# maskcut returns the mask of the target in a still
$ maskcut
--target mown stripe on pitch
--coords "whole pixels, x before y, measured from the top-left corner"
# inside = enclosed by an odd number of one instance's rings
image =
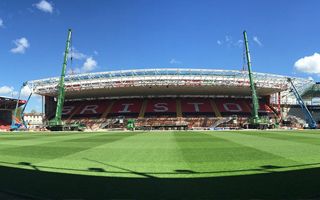
[[[19,146],[23,146],[38,145],[46,143],[61,141],[66,140],[73,138],[85,138],[93,136],[90,134],[76,133],[78,134],[72,133],[59,133],[55,132],[55,133],[48,134],[44,134],[40,133],[36,135],[35,134],[29,135],[29,133],[20,133],[16,135],[12,135],[12,138],[20,138],[21,136],[21,139],[6,139],[9,137],[1,137],[1,134],[0,137],[0,147],[1,149],[1,145],[11,145],[16,147]]]
[[[185,169],[189,167],[185,162],[174,139],[174,135],[171,133],[165,133],[154,132],[150,133],[144,133],[138,134],[133,137],[126,138],[125,140],[116,141],[109,145],[103,145],[73,154],[66,157],[61,157],[54,160],[50,160],[40,163],[41,166],[55,166],[57,162],[65,162],[64,166],[72,171],[72,169],[76,170],[83,170],[89,168],[97,168],[101,169],[106,173],[98,173],[98,175],[115,176],[145,177],[148,176],[163,176],[169,174],[174,173],[176,169]],[[66,161],[70,159],[71,162]]]
[[[47,143],[34,145],[17,147],[4,149],[0,149],[0,154],[3,154],[7,156],[21,157],[22,162],[24,158],[33,158],[38,159],[36,158],[47,159],[53,159],[72,154],[92,148],[103,144],[110,143],[132,136],[132,134],[115,134],[109,135],[111,134],[100,135],[102,134],[96,135],[92,134],[87,137],[81,138],[75,138],[53,142],[53,141]]]
[[[68,136],[64,136],[66,137],[52,138],[45,138],[41,137],[37,139],[31,139],[33,140],[26,139],[28,140],[24,140],[4,141],[0,141],[0,149],[12,148],[27,147],[40,145],[44,145],[48,143],[52,143],[60,141],[63,141],[71,138]],[[90,136],[85,136],[88,137]],[[0,153],[1,155],[1,151]]]
[[[197,132],[198,133],[178,134],[175,135],[177,143],[179,144],[183,153],[184,158],[189,164],[192,168],[200,170],[210,170],[214,172],[221,170],[221,171],[226,172],[229,170],[231,172],[236,171],[243,168],[245,172],[246,169],[256,169],[269,164],[279,165],[281,164],[286,165],[294,165],[299,163],[285,158],[284,157],[260,150],[253,147],[246,146],[230,140],[219,136],[220,134],[215,135]],[[203,145],[203,149],[195,148],[191,148],[192,142],[188,140],[194,139],[193,143],[196,144],[198,140],[202,141],[206,139],[207,143],[199,142]],[[197,139],[200,135],[201,139]]]
[[[301,133],[296,133],[298,132],[292,133],[273,132],[266,132],[262,133],[252,134],[260,137],[264,137],[266,138],[282,140],[295,142],[309,144],[316,145],[320,145],[320,137],[316,137],[316,135],[308,135]]]
[[[66,140],[70,140],[76,138],[85,138],[92,137],[92,134],[66,133],[55,132],[44,136],[43,134],[39,134],[37,140],[23,140],[18,143],[15,140],[14,144],[10,143],[12,145],[6,145],[7,148],[0,149],[0,163],[5,164],[10,164],[10,163],[14,165],[21,162],[25,163],[26,162],[30,163],[31,162],[33,163],[45,160],[46,158],[41,157],[41,155],[46,154],[50,155],[55,152],[56,152],[58,148],[45,148],[45,146],[51,143],[56,144]],[[23,133],[20,135],[15,136],[21,136],[30,135],[27,133]],[[3,142],[1,146],[3,148]]]
[[[186,155],[190,155],[190,150],[198,151],[203,151],[208,154],[213,154],[220,153],[223,155],[217,160],[227,160],[231,159],[227,156],[229,152],[233,157],[234,155],[233,161],[236,160],[242,161],[247,160],[255,160],[263,157],[260,156],[256,158],[252,157],[247,157],[243,158],[236,155],[241,154],[247,155],[246,153],[251,152],[249,151],[256,152],[259,154],[266,154],[265,156],[269,158],[280,157],[275,155],[264,152],[258,151],[260,150],[254,148],[245,146],[229,140],[228,139],[219,137],[219,135],[214,135],[201,132],[195,132],[193,133],[179,134],[175,134],[175,139],[182,149],[186,150]],[[214,159],[211,161],[215,161],[216,157],[210,157],[210,159]],[[201,161],[196,159],[196,162]],[[206,161],[207,159],[203,160]],[[198,158],[201,159],[201,157]]]
[[[241,133],[228,132],[230,133],[223,133],[213,135],[216,137],[222,138],[248,147],[254,148],[260,151],[266,152],[278,156],[301,163],[310,164],[315,164],[319,163],[320,157],[320,148],[318,145],[308,144],[296,142],[277,139],[264,137],[261,137],[261,135]]]
[[[311,138],[320,139],[320,131],[306,130],[295,130],[287,131],[279,130],[281,131],[267,130],[261,130],[259,131],[239,131],[239,133],[246,133],[255,135],[256,134],[271,134],[284,135],[293,136],[306,137]]]
[[[175,162],[174,158],[179,159],[182,157],[179,151],[179,146],[176,144],[173,133],[158,133],[152,132],[154,133],[149,133],[139,134],[134,137],[129,138],[113,144],[109,146],[100,146],[98,150],[111,152],[115,154],[115,159],[109,159],[115,161],[115,160],[127,162],[130,164],[130,162],[141,163],[142,165],[147,162],[154,163],[158,162],[158,163],[170,161]],[[168,157],[168,154],[171,154],[175,157],[173,158]],[[183,161],[182,159],[178,161]]]

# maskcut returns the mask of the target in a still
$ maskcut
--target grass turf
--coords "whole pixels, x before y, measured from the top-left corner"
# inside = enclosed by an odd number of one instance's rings
[[[164,132],[120,132],[96,133],[0,133],[0,164],[3,170],[17,169],[14,173],[30,172],[33,176],[53,173],[57,176],[66,176],[63,174],[78,175],[92,175],[96,177],[112,177],[112,180],[138,180],[145,179],[145,184],[154,179],[163,181],[170,180],[182,181],[189,180],[181,185],[195,184],[197,180],[230,180],[226,177],[262,177],[274,174],[296,172],[300,170],[313,170],[320,167],[320,135],[318,131],[245,131],[199,132],[168,131]],[[210,193],[203,192],[201,197],[212,197]],[[227,187],[240,187],[229,183]],[[314,197],[306,194],[299,197]],[[244,193],[240,193],[233,197],[240,197]],[[133,197],[117,195],[112,197]],[[237,184],[243,184],[240,179]],[[221,188],[220,192],[225,190]],[[261,192],[256,194],[265,194]]]

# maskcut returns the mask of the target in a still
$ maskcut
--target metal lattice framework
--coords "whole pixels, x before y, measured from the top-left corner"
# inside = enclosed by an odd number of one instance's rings
[[[247,88],[249,92],[250,85],[247,71],[231,70],[205,69],[138,69],[136,70],[128,70],[112,71],[70,75],[66,76],[65,81],[66,94],[73,92],[79,92],[84,93],[88,91],[106,89],[137,88],[155,86],[159,87],[164,86],[181,86],[197,88],[198,87],[209,87],[213,86],[223,88],[235,88],[235,92],[239,88]],[[257,89],[262,89],[264,88],[274,92],[279,92],[288,90],[289,86],[287,80],[288,77],[279,75],[253,72],[253,75]],[[33,92],[40,95],[51,96],[55,96],[57,92],[57,86],[59,81],[59,77],[53,77],[44,79],[30,81],[26,82]],[[301,78],[292,78],[297,88],[306,88],[313,84],[314,82],[310,80]]]

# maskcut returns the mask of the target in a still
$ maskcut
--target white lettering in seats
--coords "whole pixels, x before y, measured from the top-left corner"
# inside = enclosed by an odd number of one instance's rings
[[[96,109],[98,108],[98,105],[88,105],[84,107],[80,113],[81,114],[82,114],[88,111],[92,113],[92,114],[96,114],[97,113]]]
[[[200,112],[199,104],[200,105],[204,104],[202,103],[187,103],[193,105],[194,105],[195,112]]]
[[[239,104],[235,103],[224,103],[223,105],[225,110],[229,112],[241,112],[242,110],[241,106]]]
[[[154,107],[153,111],[154,109],[154,112],[164,112],[168,111],[168,107],[166,106],[169,104],[165,103],[158,103],[154,104],[155,109]]]
[[[130,108],[128,107],[135,104],[129,103],[126,104],[121,104],[124,106],[123,110],[120,110],[119,113],[128,113],[132,111],[128,110]]]
[[[64,106],[62,110],[62,115],[66,115],[70,114],[75,107],[76,106]]]

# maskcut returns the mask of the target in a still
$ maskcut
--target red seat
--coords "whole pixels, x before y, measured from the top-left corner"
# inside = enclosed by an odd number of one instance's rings
[[[112,100],[114,103],[106,118],[110,118],[118,116],[123,116],[137,118],[141,110],[144,99],[130,99],[108,100],[71,101],[65,102],[63,113],[63,119],[69,119],[71,115],[73,119],[85,118],[92,119],[101,117],[108,108]],[[246,117],[250,116],[252,110],[251,99],[239,98],[216,98],[211,100],[214,101],[218,109],[222,116],[229,116],[234,115]],[[180,98],[181,106],[182,117],[215,117],[215,113],[213,109],[209,98]],[[145,109],[145,117],[161,117],[165,118],[170,117],[177,117],[177,98],[153,98],[148,100]],[[261,99],[260,102],[259,114],[264,115],[274,114],[273,112],[266,103],[265,99]]]
[[[141,99],[120,99],[122,100],[117,100],[113,105],[111,110],[108,116],[129,116],[136,117],[139,115],[143,100]]]
[[[214,116],[214,112],[211,106],[209,99],[199,98],[184,98],[186,99],[181,99],[181,110],[183,114],[183,116],[193,115],[209,115]]]
[[[269,106],[262,100],[259,100],[259,108],[258,112],[262,114],[266,114],[271,113],[269,114],[273,113],[273,112]],[[251,109],[253,108],[252,103],[252,101],[250,100],[246,100],[246,103],[249,105]]]
[[[238,115],[239,116],[249,116],[251,112],[251,110],[249,106],[246,102],[246,99],[237,99],[227,98],[224,98],[220,99],[214,99],[215,102],[222,116]]]
[[[89,101],[84,104],[82,104],[80,109],[78,109],[75,113],[75,115],[96,115],[103,114],[110,104],[111,103],[107,100],[97,100],[95,101]]]
[[[145,116],[165,116],[169,115],[174,117],[175,115],[176,117],[176,100],[174,99],[163,98],[159,99],[148,99],[148,100],[145,112]]]
[[[110,101],[106,100],[93,100],[91,101],[80,101],[66,102],[63,109],[63,116],[64,118],[68,118],[71,114],[72,116],[73,114],[74,118],[93,117],[98,117],[102,115],[110,104]]]

